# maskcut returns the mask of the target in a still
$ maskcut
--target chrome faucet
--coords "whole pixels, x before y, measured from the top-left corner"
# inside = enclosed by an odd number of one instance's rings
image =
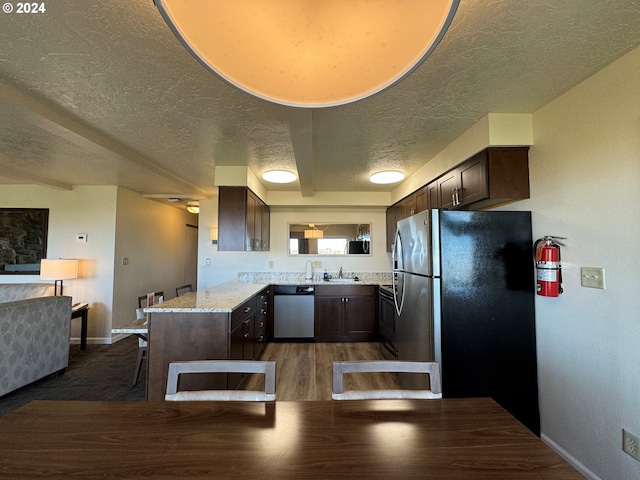
[[[339,274],[338,273],[339,278],[343,278],[343,269],[344,268],[340,267]]]

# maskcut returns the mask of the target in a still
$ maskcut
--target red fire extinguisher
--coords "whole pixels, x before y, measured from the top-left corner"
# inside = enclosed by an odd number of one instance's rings
[[[537,294],[541,296],[556,297],[563,292],[562,283],[562,277],[560,259],[560,246],[564,245],[557,240],[565,239],[565,237],[545,236],[534,243],[536,269],[536,288]]]

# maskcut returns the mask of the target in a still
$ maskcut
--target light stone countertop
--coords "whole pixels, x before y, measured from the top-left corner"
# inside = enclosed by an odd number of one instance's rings
[[[238,279],[219,284],[196,292],[188,293],[145,309],[144,312],[165,312],[182,313],[189,312],[198,313],[231,312],[240,306],[246,301],[270,285],[333,285],[337,286],[348,285],[378,285],[391,282],[386,278],[371,278],[353,283],[344,284],[309,280],[298,278],[276,278],[266,279],[262,277],[257,278],[250,278]]]
[[[255,295],[269,285],[269,283],[243,283],[233,280],[199,291],[185,294],[157,305],[144,309],[145,312],[172,312],[176,313],[181,312],[205,313],[222,312],[230,312]]]

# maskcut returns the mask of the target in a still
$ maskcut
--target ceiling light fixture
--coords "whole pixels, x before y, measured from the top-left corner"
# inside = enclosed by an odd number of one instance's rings
[[[446,32],[458,7],[459,0],[400,0],[393,2],[386,0],[292,0],[266,3],[262,0],[245,1],[211,0],[154,0],[160,13],[183,46],[210,71],[226,82],[257,97],[283,105],[313,108],[342,105],[366,98],[395,84],[415,70],[434,50]]]
[[[324,238],[324,234],[322,230],[317,229],[317,227],[313,224],[309,224],[310,229],[308,229],[304,230],[304,238],[307,239],[313,239]]]
[[[296,180],[296,176],[293,172],[282,170],[271,170],[263,173],[262,178],[266,181],[273,183],[279,183],[283,184],[286,183],[290,183]]]
[[[194,214],[198,214],[199,212],[199,205],[197,204],[188,204],[186,207],[188,212]]]
[[[372,174],[369,179],[372,183],[379,184],[386,184],[395,183],[400,181],[404,179],[404,174],[399,171],[383,171]]]

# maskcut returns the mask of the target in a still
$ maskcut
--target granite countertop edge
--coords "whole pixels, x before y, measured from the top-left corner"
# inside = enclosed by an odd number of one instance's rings
[[[273,281],[269,282],[261,281],[249,282],[237,280],[232,280],[195,292],[191,292],[145,309],[144,312],[155,313],[230,313],[265,288],[275,285],[328,285],[339,287],[356,285],[367,286],[379,286],[382,282],[368,281],[357,281],[353,283],[332,283],[323,280],[319,281],[307,280],[302,281],[296,280]]]

